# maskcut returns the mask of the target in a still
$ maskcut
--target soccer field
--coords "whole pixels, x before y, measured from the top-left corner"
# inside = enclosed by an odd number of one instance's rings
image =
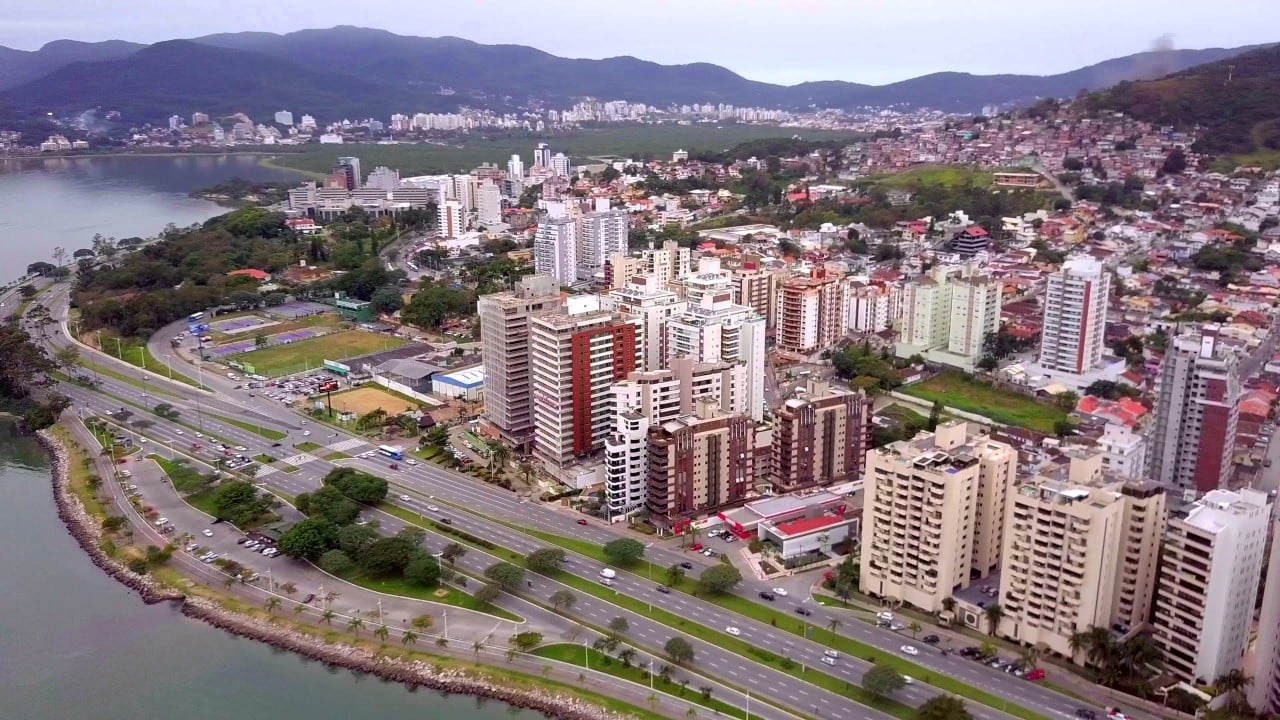
[[[372,352],[395,348],[407,344],[406,340],[389,335],[358,330],[353,330],[294,342],[236,355],[233,359],[250,366],[258,374],[272,377],[297,373],[319,368],[324,360],[338,361]]]
[[[374,386],[364,386],[355,389],[332,394],[332,406],[335,411],[345,411],[354,413],[358,416],[366,414],[376,409],[380,408],[392,416],[408,411],[418,409],[418,405]]]

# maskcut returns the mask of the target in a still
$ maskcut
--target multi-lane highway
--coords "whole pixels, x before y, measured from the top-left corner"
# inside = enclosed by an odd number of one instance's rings
[[[168,401],[183,412],[182,422],[194,424],[198,407],[206,431],[246,448],[245,455],[271,454],[298,468],[295,473],[264,466],[255,481],[291,495],[318,488],[322,476],[335,466],[322,457],[337,449],[351,456],[373,448],[363,440],[324,425],[304,424],[302,417],[282,406],[252,397],[221,376],[206,371],[200,379],[216,393],[204,393],[170,380],[146,376],[154,385],[148,391],[104,375],[101,390],[144,409]],[[603,525],[577,526],[575,517],[555,508],[521,501],[516,495],[428,463],[389,470],[385,461],[354,458],[337,462],[384,476],[395,486],[391,500],[404,493],[410,500],[397,503],[426,516],[447,515],[456,527],[523,554],[545,544],[496,520],[602,544],[620,536]],[[653,581],[620,571],[612,589],[719,632],[730,625],[740,629],[742,639],[763,650],[811,666],[845,682],[858,683],[871,664],[845,655],[833,666],[817,665],[826,646],[682,593],[660,594]],[[715,645],[690,638],[696,649],[695,667],[741,687],[759,689],[764,695],[799,712],[824,716],[885,717],[844,697]],[[899,699],[913,706],[939,692],[925,682],[932,674],[950,676],[1008,702],[1052,718],[1073,717],[1080,702],[1035,684],[924,646],[912,661],[922,666],[915,683],[898,694]],[[575,591],[578,599],[571,614],[598,628],[617,615],[628,617],[631,641],[655,650],[679,631],[626,611],[602,599]],[[905,636],[866,624],[846,622],[836,632],[874,647],[877,654],[899,654],[900,645],[911,642]],[[146,433],[164,444],[190,449],[192,431],[158,420]],[[701,556],[654,545],[646,552],[647,559],[662,565],[691,561],[699,569],[709,562]],[[74,400],[97,413],[119,408],[120,402],[76,386],[67,390]],[[214,415],[255,423],[289,434],[275,449],[270,440],[219,420]],[[564,586],[549,577],[533,576],[522,593],[543,603]],[[736,592],[747,599],[789,612],[801,599],[766,603],[756,596],[767,584],[748,577]],[[595,582],[600,564],[572,553],[566,571]],[[60,285],[41,298],[56,319],[65,319],[66,288]],[[463,559],[465,571],[477,572],[498,559],[473,549]],[[171,352],[166,338],[180,330],[176,325],[153,338],[150,351],[163,361]],[[815,604],[809,604],[811,625],[823,629],[835,615]],[[970,703],[970,709],[983,720],[1006,720],[1003,711]],[[305,454],[292,449],[307,431],[321,449]],[[380,518],[385,528],[399,528],[399,519],[386,515]],[[112,366],[139,378],[145,376],[134,367],[121,364]],[[70,342],[60,333],[50,332],[51,343]],[[184,399],[156,395],[160,387]],[[441,507],[437,513],[426,510],[428,504]],[[95,354],[97,362],[115,362]],[[435,536],[432,542],[448,542],[447,538]],[[180,361],[169,359],[176,371]]]

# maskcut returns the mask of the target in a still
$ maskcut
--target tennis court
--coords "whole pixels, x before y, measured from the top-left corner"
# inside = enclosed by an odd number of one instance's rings
[[[269,308],[269,312],[278,317],[288,319],[295,319],[316,314],[330,311],[332,309],[327,305],[313,302],[303,301],[291,301],[275,307]]]
[[[220,358],[231,355],[253,351],[257,348],[256,338],[219,345],[205,350],[212,356]],[[305,329],[301,329],[266,337],[268,348],[316,337],[321,334],[319,330]]]
[[[247,315],[213,322],[209,323],[211,331],[232,335],[242,333],[253,329],[276,324],[276,321],[270,320],[257,315]]]

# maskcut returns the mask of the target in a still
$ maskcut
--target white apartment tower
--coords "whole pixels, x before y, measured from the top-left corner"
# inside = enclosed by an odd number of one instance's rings
[[[971,265],[959,267],[938,267],[932,274],[915,279],[904,286],[902,296],[902,314],[895,351],[900,358],[920,354],[932,361],[971,370],[981,356],[984,337],[999,329],[1002,283],[988,275],[980,273]]]
[[[513,154],[510,158],[507,165],[507,171],[508,179],[517,180],[523,179],[525,175],[525,170],[523,162],[518,154]]]
[[[466,213],[461,203],[455,200],[448,200],[438,205],[438,229],[441,236],[447,238],[456,238],[466,230]]]
[[[1048,276],[1044,300],[1043,326],[1039,364],[1048,370],[1077,375],[1082,374],[1099,365],[1105,345],[1104,336],[1110,289],[1110,276],[1100,260],[1087,255],[1073,257],[1064,262],[1060,270]]]
[[[516,447],[527,446],[532,437],[533,423],[529,369],[529,319],[532,314],[562,306],[559,285],[554,278],[543,275],[529,275],[519,279],[513,291],[482,296],[478,299],[477,312],[480,322],[482,342],[482,356],[488,394],[485,401],[483,417],[486,424],[499,433],[504,440]]]
[[[577,240],[577,224],[573,219],[566,217],[547,217],[539,224],[534,237],[534,267],[536,273],[549,275],[555,278],[560,285],[569,286],[577,281],[577,264],[576,260]]]
[[[486,180],[477,187],[477,221],[479,225],[491,229],[503,223],[502,212],[501,192],[497,185],[491,181]]]
[[[283,110],[275,112],[274,117],[275,123],[284,126],[291,126],[294,124],[292,111]]]
[[[369,188],[375,188],[387,192],[391,192],[397,190],[400,184],[400,175],[398,170],[394,170],[383,166],[379,166],[369,173],[365,186]]]
[[[662,288],[654,276],[640,275],[628,278],[622,287],[612,290],[601,298],[602,304],[618,312],[638,325],[641,362],[641,368],[645,371],[656,371],[667,366],[666,324],[671,318],[684,313],[687,308],[687,302],[678,298],[675,293]]]
[[[1104,470],[1115,475],[1126,478],[1137,479],[1145,477],[1146,465],[1146,438],[1125,425],[1113,422],[1106,425],[1101,436],[1097,439],[1097,446],[1103,453]]]
[[[1248,703],[1256,711],[1273,715],[1280,710],[1280,554],[1273,544],[1269,559],[1265,579],[1253,670],[1253,681],[1248,691]],[[1280,537],[1280,522],[1272,527],[1272,538]]]
[[[960,421],[939,424],[935,431],[869,451],[866,460],[860,584],[862,591],[881,598],[896,598],[928,613],[943,611],[943,601],[996,569],[1000,562],[1006,498],[1015,481],[1017,454],[1013,447],[982,434],[979,428]]]
[[[454,175],[450,177],[451,187],[451,198],[458,201],[466,213],[476,209],[476,178],[468,173],[464,175]]]
[[[579,226],[578,279],[588,280],[601,270],[607,260],[613,255],[627,251],[629,226],[628,213],[624,210],[607,210],[587,213],[582,216]]]
[[[1210,683],[1231,670],[1240,668],[1248,644],[1272,509],[1266,492],[1249,489],[1234,491],[1215,489],[1205,494],[1184,513],[1169,519],[1160,568],[1153,620],[1153,635],[1164,656],[1164,672],[1196,685]]]
[[[550,168],[555,176],[567,178],[571,175],[571,163],[569,158],[562,153],[557,153],[550,158]]]
[[[988,276],[972,274],[966,277],[957,278],[951,282],[951,305],[947,353],[968,359],[980,358],[983,352],[983,344],[987,335],[999,330],[1002,285]]]
[[[534,150],[533,161],[534,168],[540,168],[548,170],[551,168],[551,151],[547,143],[538,143]]]

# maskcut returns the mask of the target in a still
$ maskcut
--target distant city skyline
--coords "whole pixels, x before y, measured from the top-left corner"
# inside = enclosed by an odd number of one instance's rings
[[[704,62],[718,64],[750,79],[782,84],[831,79],[879,85],[935,72],[1053,74],[1154,48],[1161,37],[1169,37],[1174,48],[1230,47],[1280,41],[1280,4],[1270,0],[1231,0],[1229,18],[1219,3],[1172,4],[1150,0],[1081,0],[1049,11],[1041,4],[1001,0],[974,0],[961,6],[950,0],[699,0],[695,3],[660,0],[586,4],[565,0],[464,0],[450,4],[447,12],[423,12],[424,5],[397,0],[367,7],[334,0],[283,0],[269,5],[249,4],[237,12],[210,13],[207,2],[172,0],[159,11],[154,4],[131,0],[95,5],[79,0],[52,0],[8,8],[0,20],[0,46],[32,51],[53,40],[67,39],[91,42],[115,39],[144,43],[227,32],[253,31],[282,33],[344,24],[383,29],[403,35],[455,36],[486,44],[524,44],[563,57],[598,58],[627,55],[665,64]]]

